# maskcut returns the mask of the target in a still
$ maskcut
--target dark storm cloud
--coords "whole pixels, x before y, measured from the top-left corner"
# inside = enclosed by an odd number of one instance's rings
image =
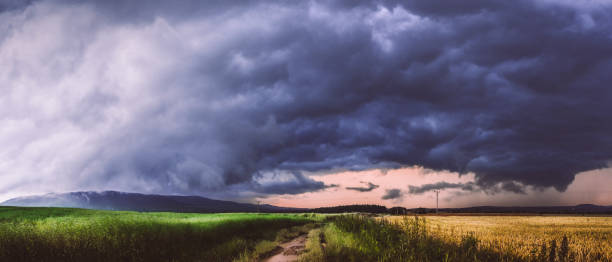
[[[269,178],[270,182],[263,184],[258,184],[254,186],[255,192],[267,194],[299,194],[307,192],[312,192],[321,190],[332,187],[338,187],[334,184],[326,185],[322,182],[311,179],[298,172],[294,172],[289,174],[280,175],[276,177]]]
[[[612,80],[612,5],[598,0],[581,5],[570,1],[472,1],[456,5],[445,1],[373,2],[334,1],[290,2],[262,1],[234,4],[224,1],[49,1],[26,2],[2,1],[0,20],[0,66],[11,69],[0,76],[0,80],[11,88],[2,99],[4,157],[3,192],[32,183],[50,185],[61,182],[66,189],[94,188],[187,193],[223,192],[228,186],[243,185],[244,190],[283,194],[320,190],[326,186],[305,177],[300,172],[336,169],[359,170],[417,165],[432,169],[475,174],[479,188],[503,186],[505,190],[521,192],[520,184],[564,190],[579,172],[606,167],[612,156],[612,102],[612,89],[606,87]],[[256,180],[276,172],[297,174],[289,184],[269,182],[269,187]]]
[[[410,185],[408,193],[411,194],[421,194],[432,191],[436,190],[453,189],[459,189],[463,191],[472,191],[470,192],[478,191],[482,191],[474,182],[460,183],[437,182],[433,184],[426,184],[419,186],[414,186]]]
[[[524,187],[516,183],[512,182],[503,182],[500,187],[500,190],[511,192],[519,194],[526,194]]]
[[[380,198],[384,200],[397,199],[402,197],[402,193],[400,189],[388,189],[384,195]]]
[[[519,194],[526,194],[524,186],[514,182],[508,181],[492,186],[486,185],[488,186],[479,185],[474,182],[460,183],[451,183],[443,181],[431,184],[426,184],[419,186],[415,186],[409,185],[409,194],[421,194],[432,191],[437,190],[453,189],[457,189],[461,191],[474,192],[483,192],[487,194],[494,194],[499,193],[505,191],[514,193]]]
[[[31,2],[32,1],[14,0],[0,0],[0,12],[3,12],[17,9],[22,8],[30,4]]]
[[[351,190],[352,190],[360,192],[369,192],[379,187],[379,185],[376,185],[370,182],[360,182],[368,185],[366,186],[368,187],[347,187],[344,189]]]

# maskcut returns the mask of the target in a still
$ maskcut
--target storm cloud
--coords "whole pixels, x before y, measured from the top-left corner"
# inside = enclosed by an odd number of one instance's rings
[[[234,194],[244,191],[287,194],[321,190],[329,186],[305,176],[304,172],[393,168],[417,165],[436,170],[475,174],[477,184],[483,188],[506,184],[507,190],[522,191],[517,185],[565,190],[579,172],[607,167],[612,157],[612,90],[608,86],[612,79],[612,4],[607,1],[471,1],[467,4],[451,4],[446,1],[260,1],[234,5],[225,1],[86,1],[56,0],[22,1],[0,1],[0,144],[0,192],[34,190],[107,189],[165,193]]]
[[[332,187],[338,187],[335,184],[327,185],[320,181],[316,181],[310,178],[309,178],[298,172],[294,172],[287,174],[273,174],[267,177],[257,179],[253,188],[255,192],[266,194],[299,194],[307,192],[312,192],[321,190]]]
[[[453,189],[459,189],[463,191],[472,191],[472,192],[481,190],[474,182],[460,183],[437,182],[432,184],[426,184],[419,186],[414,186],[410,185],[408,193],[411,194],[421,194],[432,191],[436,190]]]
[[[379,185],[376,185],[370,182],[360,182],[368,185],[366,186],[368,187],[347,187],[344,189],[351,190],[352,190],[360,192],[369,192],[379,187]]]
[[[386,190],[384,195],[383,195],[381,199],[386,200],[397,199],[402,197],[402,193],[400,189],[390,189]]]
[[[526,194],[524,186],[514,182],[508,181],[492,186],[486,186],[480,185],[474,182],[458,183],[451,183],[442,181],[436,183],[428,184],[424,184],[420,186],[416,186],[410,185],[408,187],[409,191],[407,192],[410,194],[421,194],[432,191],[437,190],[453,189],[457,189],[461,191],[474,192],[483,192],[487,194],[494,194],[499,193],[504,191],[519,194]]]

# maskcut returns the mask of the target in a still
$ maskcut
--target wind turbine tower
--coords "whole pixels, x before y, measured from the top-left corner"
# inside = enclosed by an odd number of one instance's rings
[[[438,199],[440,190],[438,189],[434,190],[434,191],[436,194],[436,214],[438,214]]]

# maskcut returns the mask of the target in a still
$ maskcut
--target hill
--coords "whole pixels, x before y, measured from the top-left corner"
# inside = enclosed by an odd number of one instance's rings
[[[413,208],[395,207],[389,208],[379,205],[349,205],[313,208],[314,209],[281,207],[270,205],[259,205],[212,199],[198,196],[180,196],[145,194],[110,191],[95,192],[91,191],[83,191],[57,194],[58,193],[13,198],[1,203],[0,205],[9,206],[40,207],[69,207],[93,209],[151,212],[213,213],[236,212],[248,212],[283,213],[298,212],[334,213],[361,212],[365,213],[392,214],[435,213],[435,209],[427,208]],[[587,204],[572,206],[542,206],[526,207],[516,206],[512,207],[498,206],[481,206],[461,208],[440,208],[438,212],[447,213],[480,213],[533,214],[612,214],[612,206],[603,206]]]
[[[287,208],[268,205],[259,205],[211,199],[198,196],[184,196],[156,195],[110,191],[95,192],[91,191],[85,191],[83,192],[58,193],[13,198],[1,203],[0,205],[11,206],[40,207],[69,207],[93,209],[135,211],[158,212],[178,212],[201,213],[236,212],[297,212],[303,209],[293,208]]]

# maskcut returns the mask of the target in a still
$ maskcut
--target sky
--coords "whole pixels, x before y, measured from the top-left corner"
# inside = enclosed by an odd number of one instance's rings
[[[222,199],[302,207],[365,203],[414,207],[435,205],[433,190],[440,189],[440,206],[451,207],[482,205],[548,205],[593,203],[612,206],[612,168],[612,73],[612,1],[600,0],[441,1],[437,0],[387,1],[240,1],[0,0],[0,200],[23,195],[90,190],[113,190],[142,193],[196,195]]]

